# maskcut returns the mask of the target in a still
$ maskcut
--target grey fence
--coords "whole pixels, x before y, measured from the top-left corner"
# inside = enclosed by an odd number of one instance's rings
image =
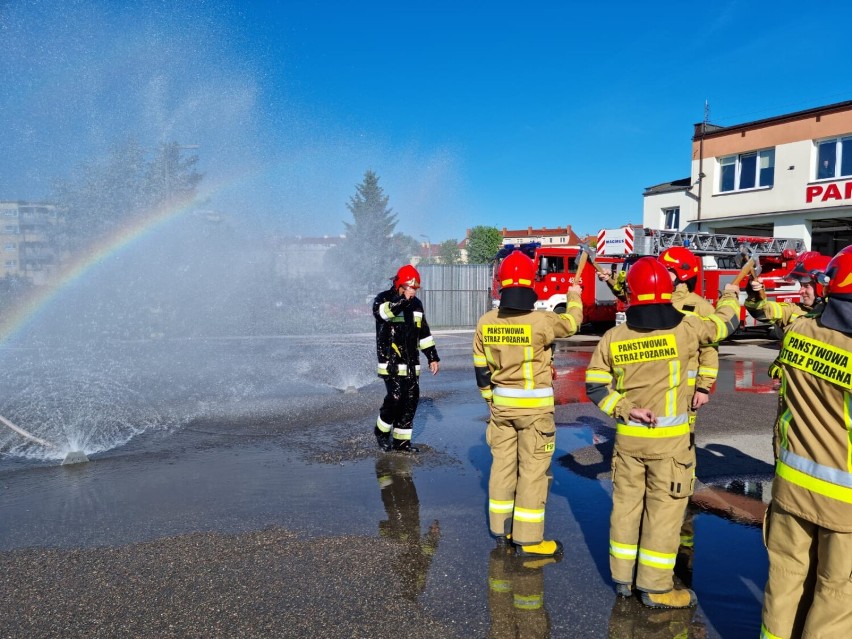
[[[417,265],[422,279],[422,287],[417,296],[423,301],[427,318],[431,328],[463,328],[474,327],[482,314],[491,308],[490,295],[492,269],[490,265]]]

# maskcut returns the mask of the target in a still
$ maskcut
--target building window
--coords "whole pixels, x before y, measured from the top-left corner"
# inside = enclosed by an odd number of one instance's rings
[[[18,217],[18,209],[5,209],[3,214],[7,217]]]
[[[5,263],[5,267],[9,268],[13,268],[17,266],[17,261],[15,260],[6,260]]]
[[[720,192],[726,192],[770,187],[774,185],[774,149],[765,150],[724,157],[719,159],[720,171]]]
[[[679,218],[680,208],[678,207],[663,209],[663,218],[664,216],[663,228],[668,230],[672,229],[675,230],[679,230]]]
[[[847,137],[835,138],[821,141],[817,143],[817,163],[815,173],[816,179],[831,179],[852,175],[852,135]]]
[[[8,252],[10,251],[14,251],[18,248],[17,247],[16,243],[6,243],[4,246],[4,250]]]

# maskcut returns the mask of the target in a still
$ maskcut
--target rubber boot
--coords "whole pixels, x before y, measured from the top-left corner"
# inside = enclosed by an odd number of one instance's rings
[[[632,588],[631,584],[620,583],[616,583],[615,586],[616,593],[619,597],[628,598],[632,596]]]
[[[374,427],[374,434],[376,438],[379,448],[384,451],[389,451],[391,448],[391,438],[390,433],[386,433],[382,431],[377,427]]]
[[[496,546],[499,548],[503,548],[512,549],[511,538],[511,534],[507,535],[500,535],[495,537],[496,541]]]
[[[516,545],[516,551],[519,556],[526,557],[550,557],[563,554],[564,550],[563,544],[557,540],[544,540],[536,544]]]
[[[657,608],[689,608],[697,606],[697,597],[693,591],[689,589],[673,589],[664,593],[654,593],[642,592],[641,597],[642,603],[648,607]]]
[[[410,440],[400,440],[394,439],[392,445],[392,450],[396,452],[417,453],[419,452],[419,448],[416,447],[411,444]]]

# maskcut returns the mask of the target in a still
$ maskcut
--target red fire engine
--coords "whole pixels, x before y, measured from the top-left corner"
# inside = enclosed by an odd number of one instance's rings
[[[599,231],[594,261],[598,266],[609,269],[616,278],[619,272],[626,272],[632,262],[642,256],[659,254],[666,249],[675,246],[684,246],[701,258],[702,268],[695,291],[715,304],[725,284],[734,280],[750,256],[757,260],[757,270],[766,288],[767,299],[780,302],[799,302],[798,283],[788,281],[783,278],[805,247],[803,239],[780,238],[650,229],[619,228]],[[576,264],[583,246],[544,247],[538,242],[503,246],[495,257],[492,280],[492,303],[496,306],[499,299],[499,285],[497,274],[501,260],[515,250],[521,250],[535,261],[537,275],[534,288],[538,297],[536,309],[560,312],[565,308],[568,288],[576,277]],[[613,294],[609,287],[595,276],[595,265],[589,260],[580,275],[584,284],[582,297],[585,322],[605,327],[623,320],[624,305]],[[740,330],[768,327],[752,318],[743,308]],[[745,298],[747,280],[742,283],[741,303]]]
[[[723,287],[734,280],[750,257],[757,261],[756,270],[765,286],[767,299],[779,302],[799,302],[799,284],[783,279],[805,248],[804,241],[800,239],[693,232],[692,233],[670,230],[638,229],[626,227],[619,229],[604,229],[598,235],[598,260],[620,256],[620,269],[626,271],[631,263],[640,257],[648,255],[657,256],[668,248],[678,246],[685,247],[701,258],[701,270],[694,291],[715,304]],[[768,328],[766,324],[757,321],[742,308],[740,331]],[[745,301],[748,278],[741,282],[741,304]],[[616,322],[623,321],[623,304],[619,303]]]
[[[517,249],[531,257],[535,263],[537,275],[533,286],[539,299],[534,307],[538,310],[549,310],[557,312],[564,312],[567,302],[567,289],[574,281],[576,275],[577,261],[583,248],[577,246],[555,247],[543,247],[537,242],[518,244],[507,244],[500,249],[494,259],[492,277],[492,303],[495,307],[499,301],[499,289],[498,271],[501,260]],[[596,278],[594,266],[588,260],[580,277],[584,284],[582,296],[584,322],[603,325],[613,325],[617,310],[617,300],[607,285]],[[614,269],[624,258],[601,257],[597,262],[606,268]]]

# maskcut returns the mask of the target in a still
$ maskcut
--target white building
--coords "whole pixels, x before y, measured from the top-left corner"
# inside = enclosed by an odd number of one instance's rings
[[[275,241],[275,255],[274,272],[275,276],[284,280],[293,280],[313,277],[327,272],[325,257],[329,250],[340,245],[343,240],[342,236],[307,237],[297,236],[288,236]]]
[[[51,233],[61,221],[55,206],[51,204],[10,201],[0,201],[0,277],[11,276],[25,277],[36,285],[46,284],[52,278],[58,266],[58,257],[50,239]]]
[[[803,239],[807,247],[831,255],[852,242],[852,100],[840,103],[727,127],[703,123],[695,124],[690,177],[646,188],[644,195],[643,225],[648,228],[670,228],[680,230],[797,238]]]

